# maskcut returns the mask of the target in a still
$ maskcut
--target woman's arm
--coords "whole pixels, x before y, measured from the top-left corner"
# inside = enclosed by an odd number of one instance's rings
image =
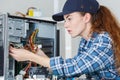
[[[50,67],[50,63],[49,65],[50,61],[49,57],[46,56],[43,51],[40,50],[38,51],[39,55],[37,54],[35,54],[27,50],[23,49],[18,49],[10,47],[10,54],[15,60],[20,61],[31,61],[41,65],[45,67],[51,68]],[[42,53],[42,55],[39,54]],[[43,55],[44,55],[44,56],[43,57]]]
[[[54,74],[62,76],[73,76],[79,74],[84,74],[89,73],[100,70],[104,69],[110,66],[114,63],[113,53],[111,40],[108,35],[106,35],[102,34],[98,36],[95,40],[90,42],[90,46],[88,42],[85,46],[81,47],[80,52],[79,50],[78,55],[73,58],[70,58],[65,60],[61,57],[57,57],[53,58],[50,59],[50,65],[52,70]]]

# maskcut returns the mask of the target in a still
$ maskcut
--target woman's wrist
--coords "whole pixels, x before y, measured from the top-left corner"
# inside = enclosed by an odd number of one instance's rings
[[[30,54],[29,59],[29,61],[34,62],[41,65],[45,67],[49,67],[50,69],[50,58],[49,57],[39,56],[36,54]]]
[[[36,59],[36,54],[30,53],[29,55],[29,59],[27,60],[34,62],[35,60],[33,59]]]

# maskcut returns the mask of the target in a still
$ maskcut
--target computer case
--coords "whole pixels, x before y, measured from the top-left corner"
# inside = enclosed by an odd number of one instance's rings
[[[18,72],[27,65],[27,62],[18,62],[13,59],[9,54],[9,47],[11,43],[15,45],[19,48],[23,47],[27,42],[31,33],[36,29],[40,30],[39,31],[36,36],[35,40],[35,44],[40,45],[43,47],[41,48],[49,57],[53,57],[56,56],[57,48],[57,38],[56,40],[57,31],[56,22],[49,20],[38,19],[29,17],[22,17],[10,15],[6,13],[4,14],[0,14],[0,80],[15,80],[15,76],[20,73]],[[28,72],[31,74],[36,74],[45,75],[45,77],[49,75],[45,67],[40,68],[38,64],[38,68],[34,67],[32,70],[32,73]],[[37,72],[33,71],[36,69],[37,69]],[[42,70],[44,71],[41,71]]]

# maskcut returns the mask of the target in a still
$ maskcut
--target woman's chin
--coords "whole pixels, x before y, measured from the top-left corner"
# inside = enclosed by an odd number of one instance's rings
[[[72,39],[73,38],[77,37],[77,35],[71,35]]]

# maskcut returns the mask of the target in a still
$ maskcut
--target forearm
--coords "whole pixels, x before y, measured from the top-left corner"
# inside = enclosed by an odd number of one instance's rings
[[[29,59],[30,59],[30,61],[34,62],[43,66],[46,67],[50,68],[50,58],[48,57],[39,56],[35,54],[32,54]]]

